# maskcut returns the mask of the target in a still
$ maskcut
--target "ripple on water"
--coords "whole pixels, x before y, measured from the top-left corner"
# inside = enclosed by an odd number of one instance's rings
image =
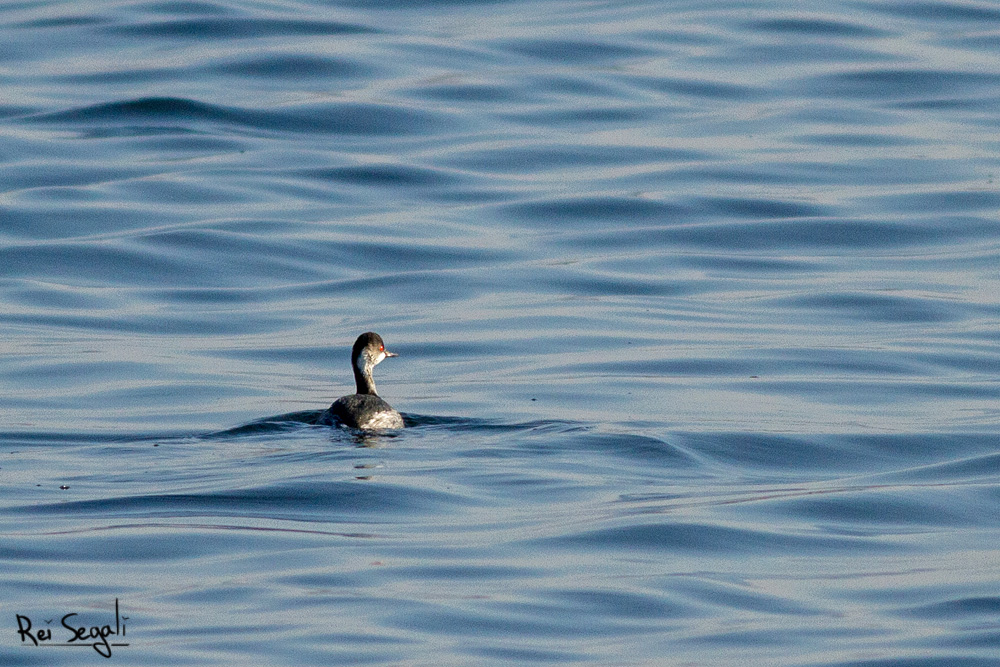
[[[193,128],[209,132],[213,126],[230,127],[237,131],[271,134],[275,132],[371,136],[402,136],[432,132],[454,122],[445,114],[398,105],[352,102],[289,105],[279,110],[268,111],[205,103],[186,98],[152,97],[93,105],[57,112],[40,113],[29,117],[32,122],[73,126],[91,137],[132,136],[140,126],[157,133],[190,132]]]
[[[581,532],[552,540],[553,544],[570,548],[586,547],[614,551],[631,552],[637,550],[655,552],[697,554],[705,558],[720,557],[729,558],[753,556],[773,556],[779,554],[790,556],[816,555],[820,556],[861,551],[872,553],[885,553],[898,551],[902,548],[888,542],[859,537],[837,537],[821,534],[800,534],[761,529],[752,530],[733,526],[671,522],[667,523],[643,524]]]
[[[280,37],[329,36],[372,34],[378,32],[371,27],[360,24],[323,20],[308,20],[271,17],[248,17],[229,16],[217,18],[211,17],[163,19],[148,22],[134,21],[127,24],[106,25],[101,30],[104,34],[127,37],[202,40],[248,39]]]

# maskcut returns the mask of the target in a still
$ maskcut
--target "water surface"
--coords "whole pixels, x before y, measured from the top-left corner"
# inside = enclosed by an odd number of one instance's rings
[[[68,665],[103,659],[89,647],[31,646],[18,635],[18,613],[39,627],[70,612],[89,627],[129,616],[112,658],[132,665],[357,664],[995,665],[1000,645],[1000,440],[1000,376],[999,10],[985,2],[814,3],[355,2],[332,3],[102,2],[13,3],[0,7],[0,173],[0,582],[4,665]],[[310,423],[332,400],[352,389],[348,353],[355,336],[375,329],[400,356],[378,366],[379,392],[407,417],[405,430],[370,437]]]

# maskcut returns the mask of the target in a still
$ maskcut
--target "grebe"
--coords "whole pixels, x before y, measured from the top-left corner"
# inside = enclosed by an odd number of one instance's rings
[[[338,423],[364,430],[392,429],[404,427],[402,416],[377,394],[372,374],[373,368],[387,357],[397,357],[396,353],[388,352],[381,337],[373,332],[366,332],[359,336],[352,349],[352,366],[356,382],[356,394],[341,397],[330,406],[319,419],[317,423],[330,425]]]

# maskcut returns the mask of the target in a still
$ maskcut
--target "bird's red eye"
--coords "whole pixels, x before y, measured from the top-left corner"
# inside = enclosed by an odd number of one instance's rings
[[[384,351],[384,345],[380,345],[380,351]]]

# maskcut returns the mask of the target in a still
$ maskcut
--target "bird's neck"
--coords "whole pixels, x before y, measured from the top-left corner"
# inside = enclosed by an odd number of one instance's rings
[[[354,366],[354,374],[356,382],[356,394],[366,394],[377,395],[376,388],[372,375],[372,368],[366,364],[359,368],[359,364],[364,364],[359,358],[359,363]]]

